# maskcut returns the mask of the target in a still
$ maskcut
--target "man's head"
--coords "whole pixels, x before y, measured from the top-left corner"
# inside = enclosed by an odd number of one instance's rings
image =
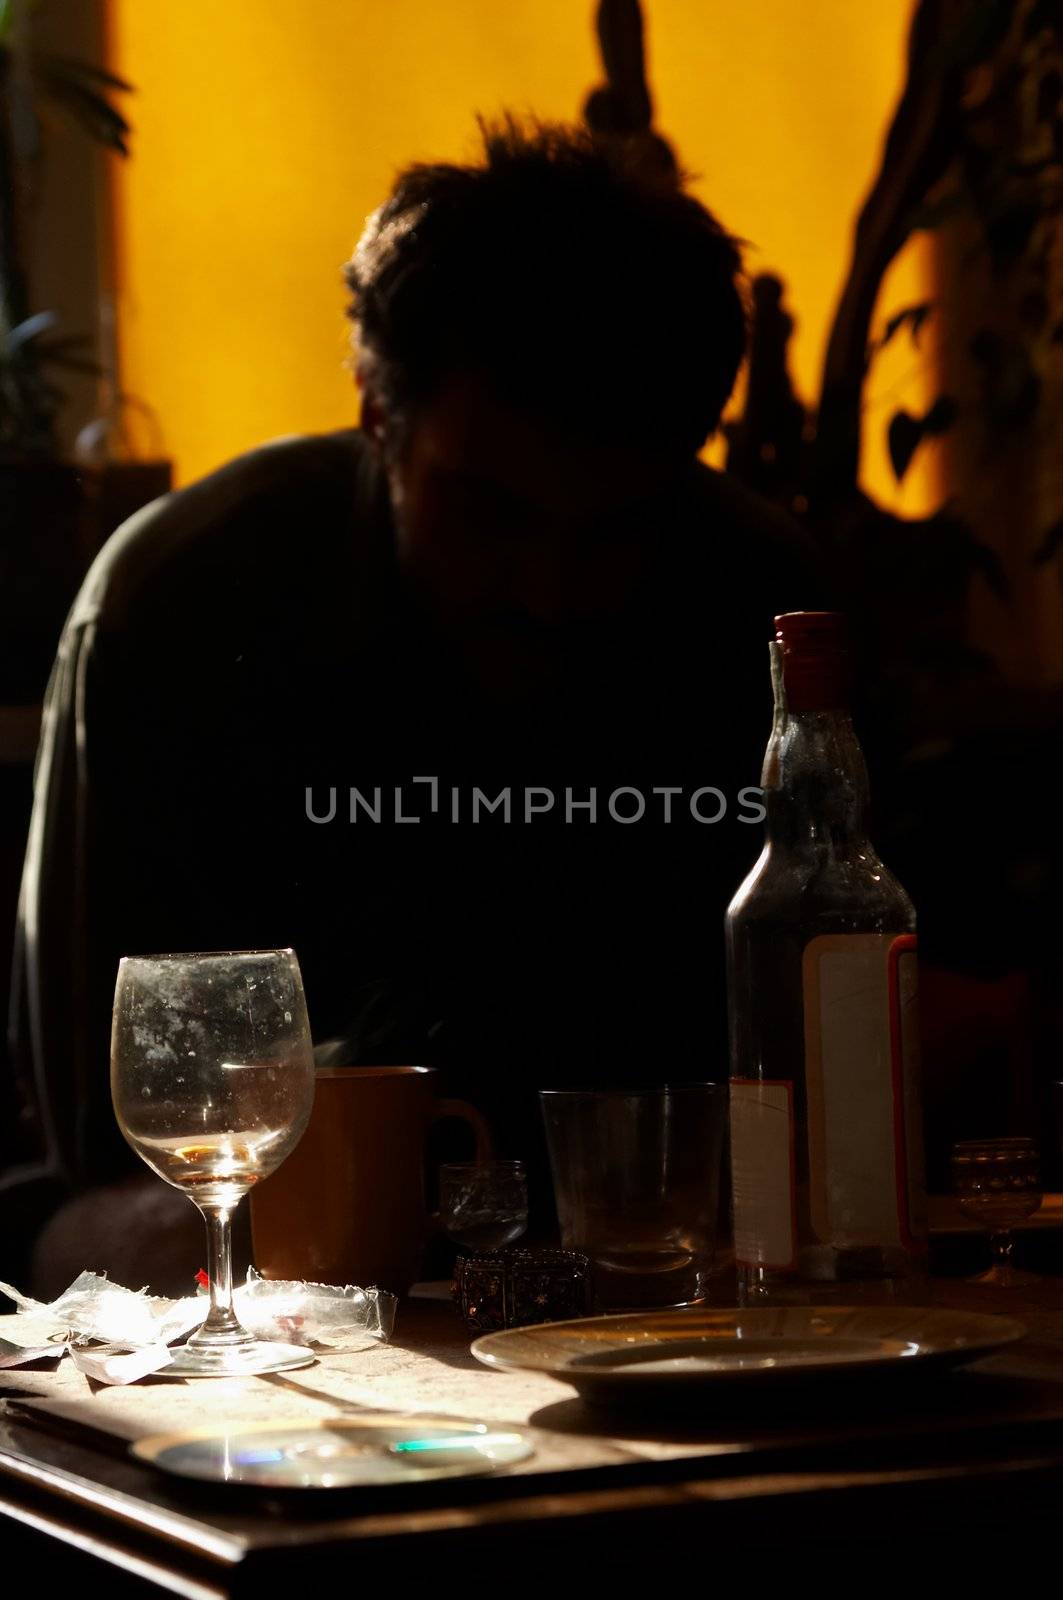
[[[603,146],[583,131],[549,127],[524,131],[511,120],[484,133],[485,159],[477,166],[414,166],[400,176],[391,197],[370,220],[348,269],[366,431],[376,440],[387,466],[403,564],[480,675],[530,680],[560,666],[568,640],[625,614],[654,540],[653,510],[716,428],[745,348],[739,250],[706,209],[674,183],[651,177],[622,145]]]

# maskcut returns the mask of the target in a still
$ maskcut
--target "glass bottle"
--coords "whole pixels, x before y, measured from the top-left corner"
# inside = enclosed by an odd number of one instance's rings
[[[838,614],[805,612],[777,616],[772,655],[775,715],[762,775],[766,838],[762,853],[730,904],[726,918],[730,1014],[732,1185],[739,1294],[745,1303],[902,1298],[897,1285],[919,1278],[924,1270],[926,1232],[918,1062],[915,913],[907,894],[879,858],[867,835],[868,784],[865,763],[849,715],[844,621]]]

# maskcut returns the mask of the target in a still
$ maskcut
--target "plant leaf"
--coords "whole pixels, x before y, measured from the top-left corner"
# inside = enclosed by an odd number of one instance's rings
[[[958,25],[949,33],[947,48],[955,62],[969,68],[988,59],[1007,34],[1013,21],[1014,0],[980,0],[980,3],[961,8]]]
[[[1063,546],[1063,516],[1047,530],[1033,555],[1032,560],[1035,565],[1046,565],[1057,553]]]
[[[64,370],[99,377],[103,375],[103,368],[96,362],[91,359],[46,350],[39,352],[38,360],[41,366],[57,367]]]
[[[1026,17],[1023,31],[1025,39],[1030,40],[1043,30],[1063,31],[1063,0],[1035,0]]]
[[[90,335],[82,334],[77,334],[51,338],[43,338],[39,340],[37,349],[50,354],[57,354],[74,353],[91,347],[94,342]]]
[[[44,82],[53,100],[64,108],[92,138],[124,155],[129,155],[127,138],[131,125],[109,103],[102,95],[70,79],[45,73]]]
[[[948,430],[956,420],[959,410],[956,400],[948,394],[942,394],[933,404],[922,419],[923,432],[927,435],[939,436]]]
[[[970,562],[972,569],[980,572],[996,597],[1002,601],[1007,601],[1011,596],[1011,587],[998,552],[972,536],[970,543]]]
[[[898,483],[902,480],[923,437],[924,427],[922,420],[903,409],[895,413],[889,423],[887,439],[891,463]]]
[[[881,337],[875,348],[880,350],[886,347],[906,324],[909,326],[913,343],[918,345],[920,332],[933,307],[933,302],[926,301],[903,308],[888,319]]]
[[[40,65],[55,76],[77,82],[88,79],[116,91],[130,93],[135,92],[134,86],[127,81],[90,62],[51,53],[39,58]]]
[[[1018,308],[1019,316],[1023,325],[1034,333],[1038,332],[1044,325],[1050,313],[1050,306],[1047,296],[1038,285],[1029,290],[1021,297]]]
[[[999,267],[1004,267],[1018,260],[1026,250],[1033,232],[1041,218],[1042,208],[1039,200],[1026,198],[1017,193],[1006,197],[986,220],[985,227],[986,240],[993,262]]]
[[[42,311],[31,316],[16,325],[7,332],[3,342],[8,356],[57,325],[58,319],[56,313],[51,311]]]
[[[952,190],[935,200],[929,201],[914,208],[907,218],[907,231],[934,230],[969,205],[968,196],[961,190]]]
[[[1054,68],[1046,72],[1039,82],[1037,97],[1037,114],[1039,119],[1043,121],[1051,120],[1057,112],[1063,91],[1063,76]]]

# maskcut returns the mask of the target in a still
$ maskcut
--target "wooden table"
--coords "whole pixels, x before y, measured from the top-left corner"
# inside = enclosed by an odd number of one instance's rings
[[[469,1572],[474,1593],[493,1591],[492,1571],[529,1573],[536,1563],[579,1573],[585,1561],[623,1562],[704,1559],[706,1551],[756,1551],[758,1572],[808,1546],[879,1546],[896,1557],[899,1541],[935,1547],[953,1572],[964,1551],[978,1564],[991,1527],[1055,1551],[1063,1498],[1063,1278],[1005,1298],[959,1284],[936,1284],[937,1302],[1018,1314],[1031,1328],[1028,1340],[970,1368],[914,1383],[874,1385],[830,1399],[823,1387],[754,1414],[639,1419],[586,1408],[566,1385],[536,1375],[489,1372],[468,1356],[468,1336],[447,1303],[412,1300],[401,1308],[393,1344],[293,1372],[234,1383],[149,1381],[123,1389],[95,1387],[71,1367],[0,1372],[0,1502],[5,1570],[15,1551],[47,1559],[49,1577],[96,1575],[112,1593],[153,1588],[193,1597],[289,1591],[294,1581]],[[504,1474],[423,1485],[282,1497],[182,1483],[138,1463],[128,1455],[128,1440],[225,1416],[272,1418],[317,1416],[367,1408],[514,1424],[530,1431],[536,1447],[532,1459]]]

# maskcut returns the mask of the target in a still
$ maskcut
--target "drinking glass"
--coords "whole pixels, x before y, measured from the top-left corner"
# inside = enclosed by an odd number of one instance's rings
[[[528,1220],[527,1180],[523,1162],[515,1160],[493,1160],[477,1163],[448,1163],[440,1167],[440,1216],[447,1235],[460,1248],[472,1253],[498,1250],[513,1243],[526,1232]]]
[[[191,1199],[206,1219],[210,1308],[206,1319],[165,1370],[167,1376],[233,1376],[286,1370],[314,1359],[305,1347],[255,1340],[237,1321],[232,1302],[230,1218],[244,1193],[276,1169],[294,1147],[307,1124],[313,1102],[315,1068],[299,964],[291,950],[125,957],[119,965],[112,1024],[111,1089],[117,1121],[126,1140],[152,1170]]]
[[[1014,1268],[1011,1261],[1014,1226],[1038,1210],[1042,1197],[1038,1150],[1034,1141],[1027,1138],[1005,1138],[957,1143],[952,1147],[951,1168],[953,1183],[962,1212],[981,1223],[988,1231],[994,1261],[988,1270],[969,1281],[973,1283],[1004,1288],[1021,1287],[1038,1281],[1037,1275]]]
[[[596,1303],[605,1310],[638,1309],[696,1303],[705,1299],[715,1246],[722,1148],[728,1105],[726,1085],[694,1083],[644,1089],[544,1090],[541,1096],[563,1246],[586,1253],[593,1263]]]

